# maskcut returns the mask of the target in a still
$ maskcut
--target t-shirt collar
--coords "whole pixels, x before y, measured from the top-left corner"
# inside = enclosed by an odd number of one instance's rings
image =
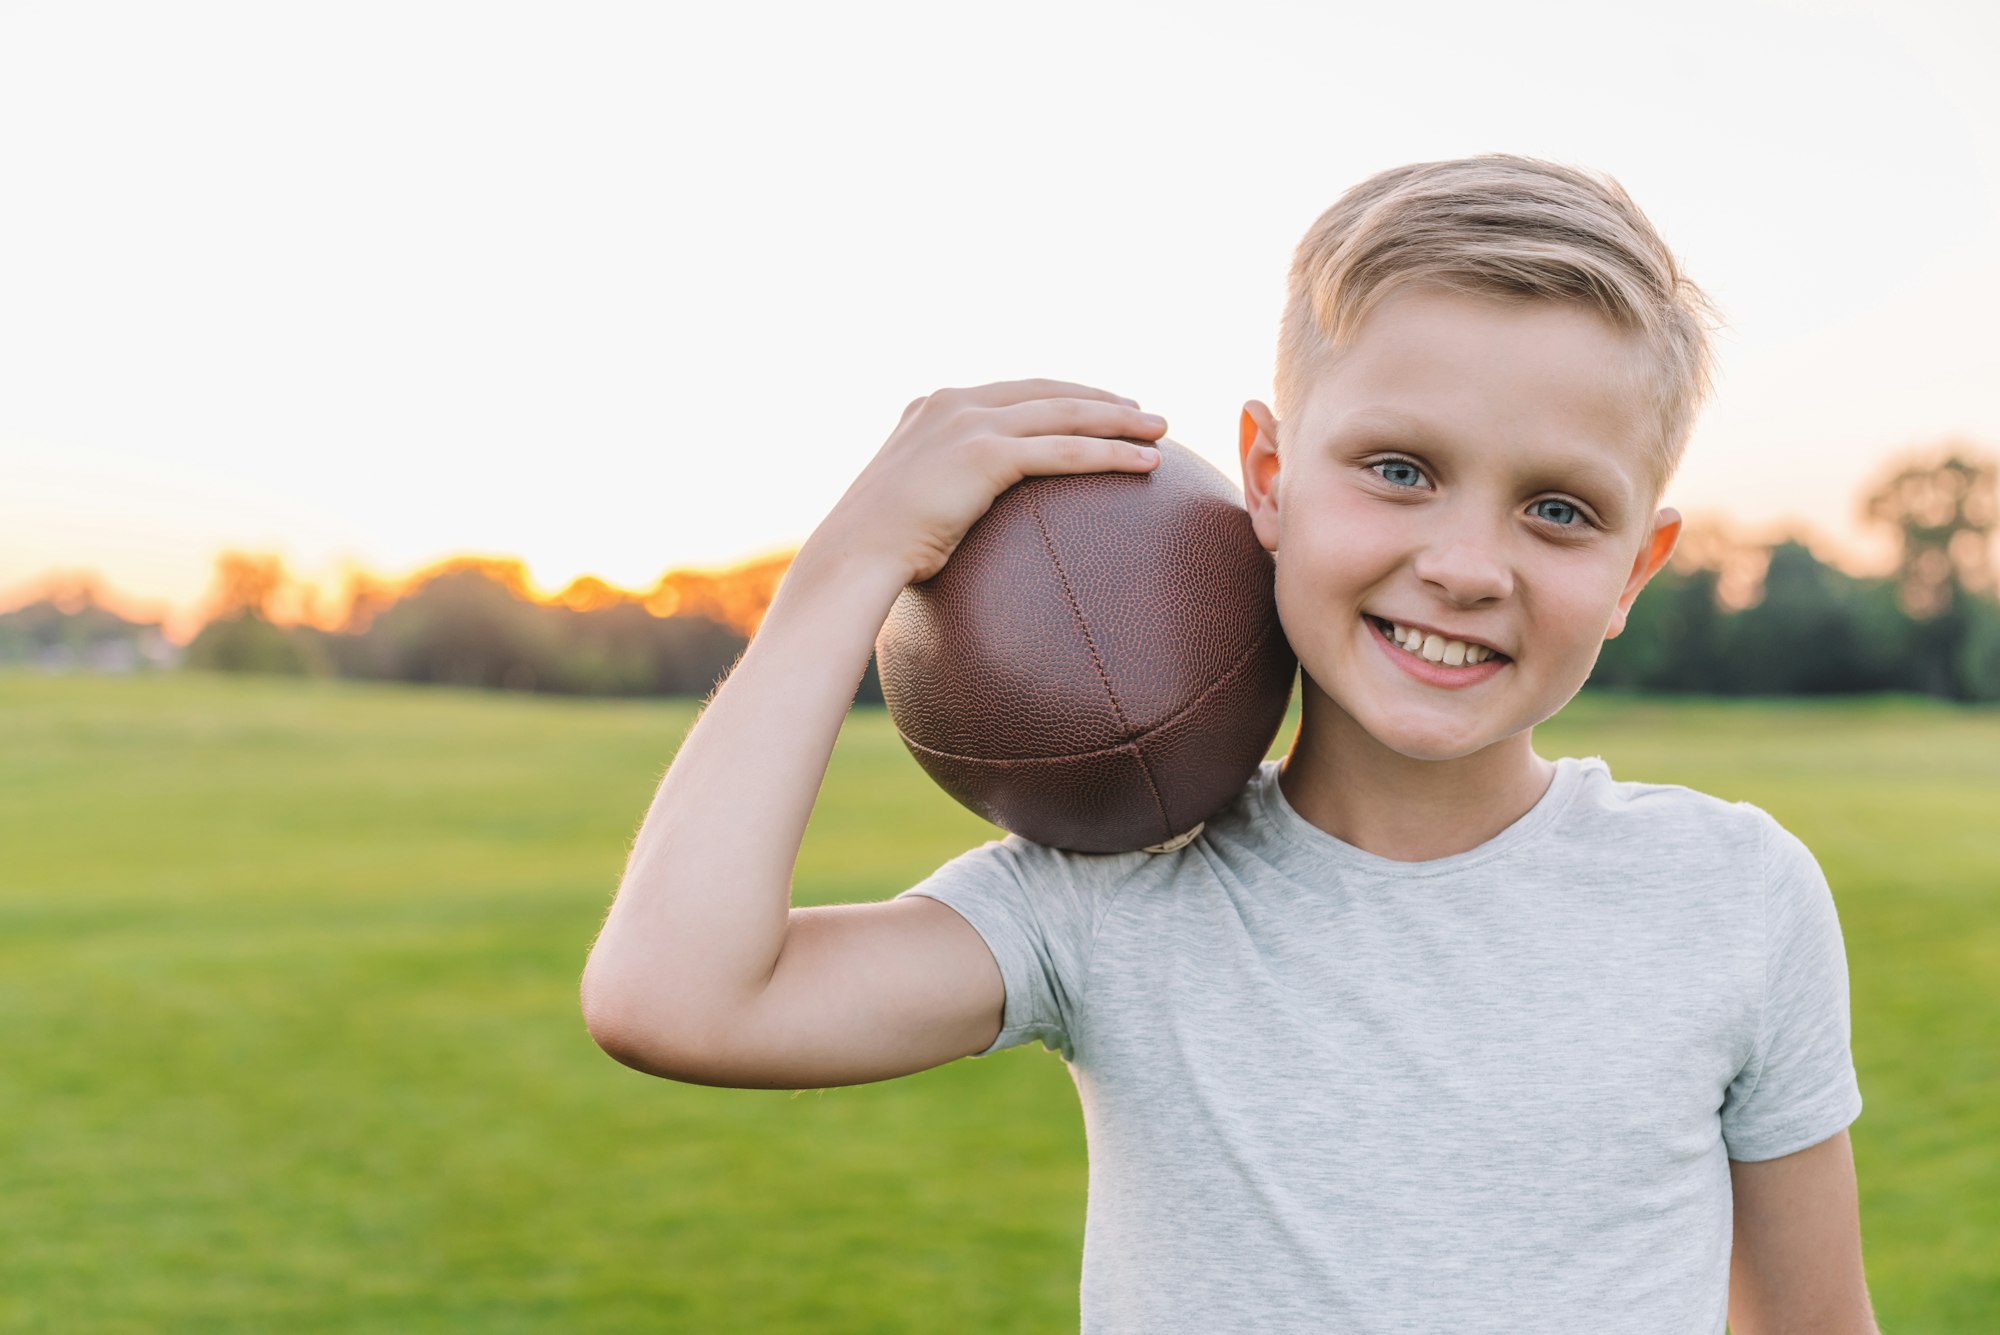
[[[1547,789],[1529,810],[1489,839],[1472,848],[1440,858],[1417,861],[1394,860],[1361,849],[1310,823],[1291,806],[1278,782],[1280,759],[1265,759],[1253,779],[1250,807],[1253,819],[1263,820],[1279,837],[1279,847],[1297,852],[1306,869],[1336,867],[1372,876],[1396,879],[1419,879],[1455,873],[1503,854],[1538,836],[1557,819],[1579,789],[1587,771],[1609,771],[1601,757],[1562,757],[1555,760],[1556,772]]]

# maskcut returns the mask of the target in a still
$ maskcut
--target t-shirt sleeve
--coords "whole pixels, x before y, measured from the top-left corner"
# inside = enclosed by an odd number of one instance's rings
[[[973,1057],[980,1057],[1033,1040],[1073,1061],[1091,945],[1109,895],[1103,863],[1120,861],[1116,856],[1076,854],[1009,834],[953,857],[921,882],[895,896],[920,895],[938,900],[960,914],[983,938],[999,968],[1006,989],[1002,1027],[993,1043]]]
[[[1851,1053],[1849,986],[1843,938],[1831,890],[1814,856],[1798,838],[1760,811],[1765,898],[1765,996],[1752,1055],[1727,1088],[1721,1110],[1722,1134],[1730,1159],[1749,1162],[1771,1159],[1816,1145],[1854,1122],[1863,1105]]]

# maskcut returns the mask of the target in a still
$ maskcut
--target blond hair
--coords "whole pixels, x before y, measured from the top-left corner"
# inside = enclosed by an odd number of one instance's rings
[[[1282,431],[1365,316],[1393,289],[1415,281],[1508,301],[1549,300],[1585,304],[1643,341],[1652,373],[1643,387],[1657,426],[1649,450],[1657,497],[1677,467],[1700,408],[1712,392],[1714,357],[1706,321],[1721,322],[1713,303],[1684,273],[1645,215],[1615,180],[1601,173],[1507,153],[1413,164],[1385,170],[1350,188],[1310,226],[1294,253],[1278,345],[1274,409]]]

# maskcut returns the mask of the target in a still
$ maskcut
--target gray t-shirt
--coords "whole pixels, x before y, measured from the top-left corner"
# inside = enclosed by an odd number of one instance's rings
[[[1447,858],[1403,863],[1364,852],[1307,822],[1285,800],[1271,759],[1193,842],[1168,853],[1073,854],[1010,835],[960,854],[910,890],[950,905],[984,937],[1005,979],[1003,1031],[983,1055],[1036,1039],[1065,1058],[1083,1105],[1089,1172],[1080,1297],[1083,1332],[1642,1332],[1675,1335],[1724,1331],[1732,1224],[1729,1159],[1766,1160],[1814,1145],[1850,1125],[1863,1106],[1851,1057],[1846,961],[1834,900],[1811,852],[1764,811],[1676,786],[1614,781],[1601,758],[1564,757],[1539,803],[1487,843]]]

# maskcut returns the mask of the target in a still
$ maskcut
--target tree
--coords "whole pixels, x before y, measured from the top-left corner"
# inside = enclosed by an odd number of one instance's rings
[[[1771,547],[1760,601],[1731,618],[1728,659],[1737,691],[1758,695],[1847,693],[1893,689],[1902,684],[1910,626],[1897,612],[1881,582],[1860,580],[1819,560],[1805,544],[1788,538]]]
[[[218,555],[208,600],[209,618],[185,652],[185,667],[226,672],[326,675],[335,669],[317,640],[271,622],[270,608],[277,595],[291,584],[281,556],[226,550]]]
[[[217,557],[210,597],[213,619],[230,619],[246,613],[268,622],[271,601],[288,580],[281,557],[274,554],[256,554],[237,551],[224,551]]]
[[[517,579],[503,564],[467,561],[450,563],[420,577],[398,602],[375,614],[366,637],[371,659],[369,674],[399,680],[466,686],[528,690],[543,688],[554,678],[559,646],[543,609],[519,596]]]
[[[187,647],[183,666],[197,670],[288,675],[330,675],[334,669],[317,642],[290,629],[276,626],[255,613],[244,609],[233,615],[209,620]]]
[[[1974,683],[1967,675],[1969,643],[1975,624],[1973,598],[1995,591],[1992,538],[2000,522],[2000,464],[1965,441],[1954,439],[1934,449],[1906,455],[1890,464],[1887,475],[1865,496],[1865,517],[1894,528],[1901,544],[1896,576],[1899,605],[1916,622],[1922,689],[1960,699],[1975,698]]]

